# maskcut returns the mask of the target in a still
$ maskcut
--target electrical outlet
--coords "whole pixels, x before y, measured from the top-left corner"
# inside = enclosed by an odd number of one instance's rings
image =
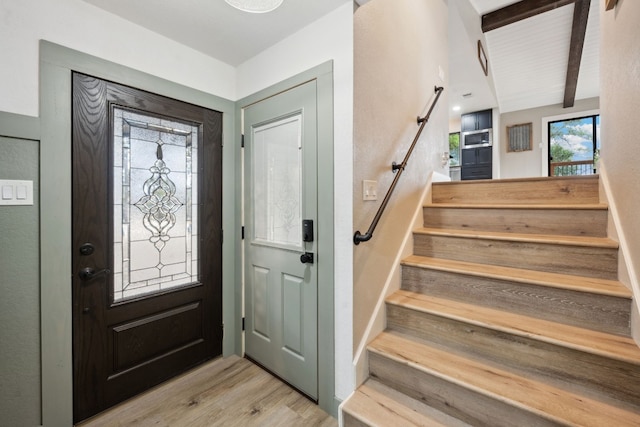
[[[377,199],[377,181],[369,180],[364,180],[363,183],[363,200],[366,201],[376,201]]]

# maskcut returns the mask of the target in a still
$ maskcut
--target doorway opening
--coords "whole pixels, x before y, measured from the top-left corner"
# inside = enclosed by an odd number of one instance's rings
[[[548,122],[548,147],[549,151],[548,164],[549,176],[591,175],[596,173],[601,143],[600,138],[600,114],[591,115]]]

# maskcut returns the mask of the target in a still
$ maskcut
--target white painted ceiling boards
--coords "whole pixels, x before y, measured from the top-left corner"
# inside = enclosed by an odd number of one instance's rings
[[[495,84],[497,103],[502,113],[548,105],[559,104],[563,102],[574,6],[570,4],[486,33],[487,44],[486,48],[491,71]],[[601,0],[591,0],[589,15],[576,93],[576,100],[599,96],[599,13],[602,6]],[[479,16],[517,2],[512,0],[470,0]]]

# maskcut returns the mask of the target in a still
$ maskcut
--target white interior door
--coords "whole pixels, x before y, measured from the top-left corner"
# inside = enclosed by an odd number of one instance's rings
[[[308,223],[303,233],[303,219],[317,224],[317,135],[316,82],[311,81],[245,108],[244,113],[245,159],[245,310],[246,322],[245,349],[248,356],[312,398],[318,400],[317,319],[318,284],[317,279],[317,247],[311,236],[319,231]]]

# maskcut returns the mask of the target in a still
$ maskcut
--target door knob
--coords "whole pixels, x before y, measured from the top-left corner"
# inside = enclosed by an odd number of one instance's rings
[[[110,273],[110,269],[103,269],[96,271],[94,268],[88,267],[81,269],[78,274],[79,278],[84,281],[88,281],[93,279],[98,276],[103,275],[107,275]]]
[[[300,256],[300,259],[301,263],[308,263],[313,264],[314,262],[314,254],[312,253],[306,252]]]

